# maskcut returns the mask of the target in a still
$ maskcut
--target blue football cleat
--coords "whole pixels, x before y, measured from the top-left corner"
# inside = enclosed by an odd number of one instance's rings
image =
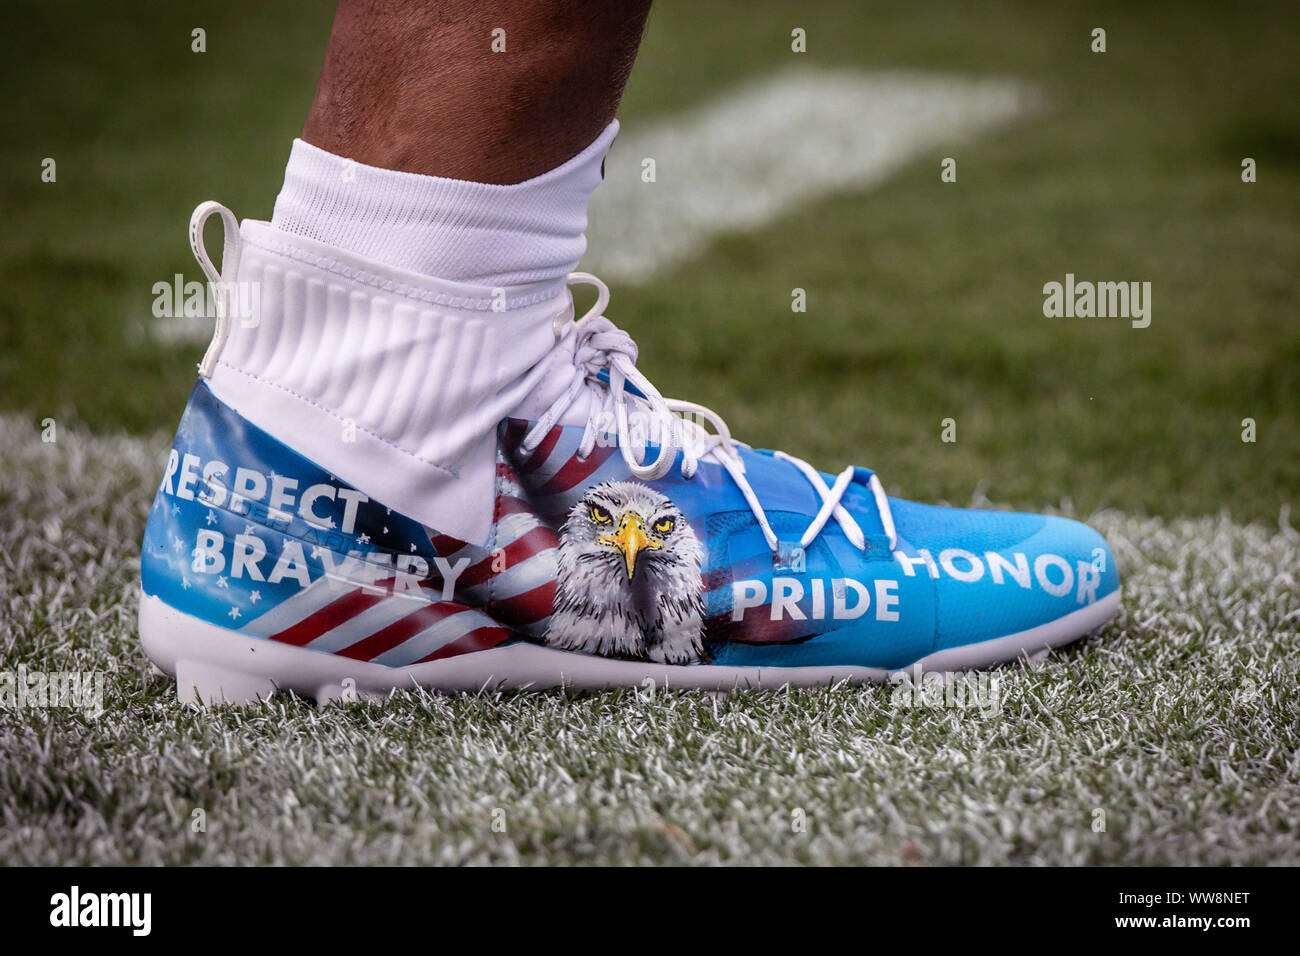
[[[177,680],[182,699],[246,701],[282,689],[323,700],[421,686],[449,691],[501,687],[641,685],[646,679],[678,688],[778,687],[840,681],[880,681],[901,670],[954,671],[993,665],[1068,643],[1100,627],[1119,607],[1119,575],[1104,538],[1085,524],[1056,517],[928,506],[887,497],[876,474],[862,467],[825,475],[791,455],[746,447],[708,409],[663,398],[636,368],[633,341],[603,316],[604,287],[595,308],[575,323],[571,307],[556,319],[555,336],[572,354],[572,382],[529,417],[505,417],[496,428],[495,504],[487,537],[467,541],[389,506],[356,470],[345,479],[239,414],[201,378],[188,401],[148,522],[142,553],[141,637],[148,655]]]

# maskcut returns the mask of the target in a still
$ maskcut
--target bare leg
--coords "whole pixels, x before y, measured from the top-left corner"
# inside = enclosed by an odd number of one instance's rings
[[[613,119],[638,48],[651,0],[510,0],[489,5],[473,0],[340,0],[315,98],[302,135],[310,144],[368,165],[409,172],[496,184],[519,183],[559,165],[591,143]],[[494,41],[505,44],[505,52],[493,52]]]

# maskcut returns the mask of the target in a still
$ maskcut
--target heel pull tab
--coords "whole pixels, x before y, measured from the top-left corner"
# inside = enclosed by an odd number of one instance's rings
[[[237,306],[238,298],[234,285],[238,270],[242,243],[237,219],[231,210],[216,201],[205,201],[196,207],[191,219],[189,233],[191,247],[197,261],[208,279],[216,308],[216,322],[212,340],[198,368],[199,374],[206,378],[210,377],[229,335],[231,315]],[[220,272],[216,268],[207,252],[204,242],[204,225],[213,214],[219,214],[223,221],[224,244]]]

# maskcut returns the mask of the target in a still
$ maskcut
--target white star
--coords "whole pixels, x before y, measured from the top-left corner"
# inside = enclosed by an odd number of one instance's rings
[[[255,527],[250,524],[246,524],[244,531],[244,535],[254,535],[256,531]]]
[[[392,513],[391,508],[386,508],[386,514],[389,515]]]
[[[219,575],[217,579],[217,588],[228,588],[228,582],[224,576]]]
[[[415,552],[417,549],[416,545],[413,541],[409,546],[411,552]]]
[[[191,586],[191,584],[187,577],[183,576],[182,579],[183,589],[189,589]]]
[[[238,618],[240,614],[238,607],[232,606],[229,615],[233,620]]]
[[[173,513],[176,517],[180,515],[180,509],[179,505],[173,505]]]
[[[321,553],[319,546],[316,546],[311,549],[310,556],[312,559],[319,560]]]
[[[182,550],[184,545],[184,541],[179,537],[174,537],[174,546],[177,551]]]
[[[365,544],[369,543],[371,540],[367,534],[363,532],[358,539],[360,543]]]
[[[389,534],[389,529],[386,525],[383,528],[383,532],[384,536]]]
[[[260,593],[257,589],[251,592],[249,597],[250,603],[255,604],[260,600]]]
[[[206,523],[210,526],[216,523],[216,519],[214,514],[212,510],[209,510],[207,514]]]

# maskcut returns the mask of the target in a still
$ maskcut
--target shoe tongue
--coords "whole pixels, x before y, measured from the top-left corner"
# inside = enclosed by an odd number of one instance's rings
[[[853,478],[840,501],[858,523],[864,534],[869,537],[888,537],[874,494],[868,484],[874,472],[868,468],[857,467]]]
[[[794,513],[812,520],[822,507],[823,500],[818,491],[795,465],[776,457],[770,449],[744,449],[742,455],[747,467],[746,474],[760,502],[769,515],[775,512]],[[854,476],[839,500],[868,538],[886,536],[874,496],[868,484],[874,472],[864,468],[856,468]],[[840,525],[832,514],[822,533],[837,533]],[[828,487],[834,487],[837,475],[821,472]]]
[[[526,393],[510,417],[527,421],[537,421],[568,390],[577,372],[575,365],[575,338],[571,330],[555,343],[554,347],[533,366],[526,375],[529,385]],[[563,413],[558,423],[562,425],[585,425],[587,412],[590,407],[589,390],[584,390]]]

